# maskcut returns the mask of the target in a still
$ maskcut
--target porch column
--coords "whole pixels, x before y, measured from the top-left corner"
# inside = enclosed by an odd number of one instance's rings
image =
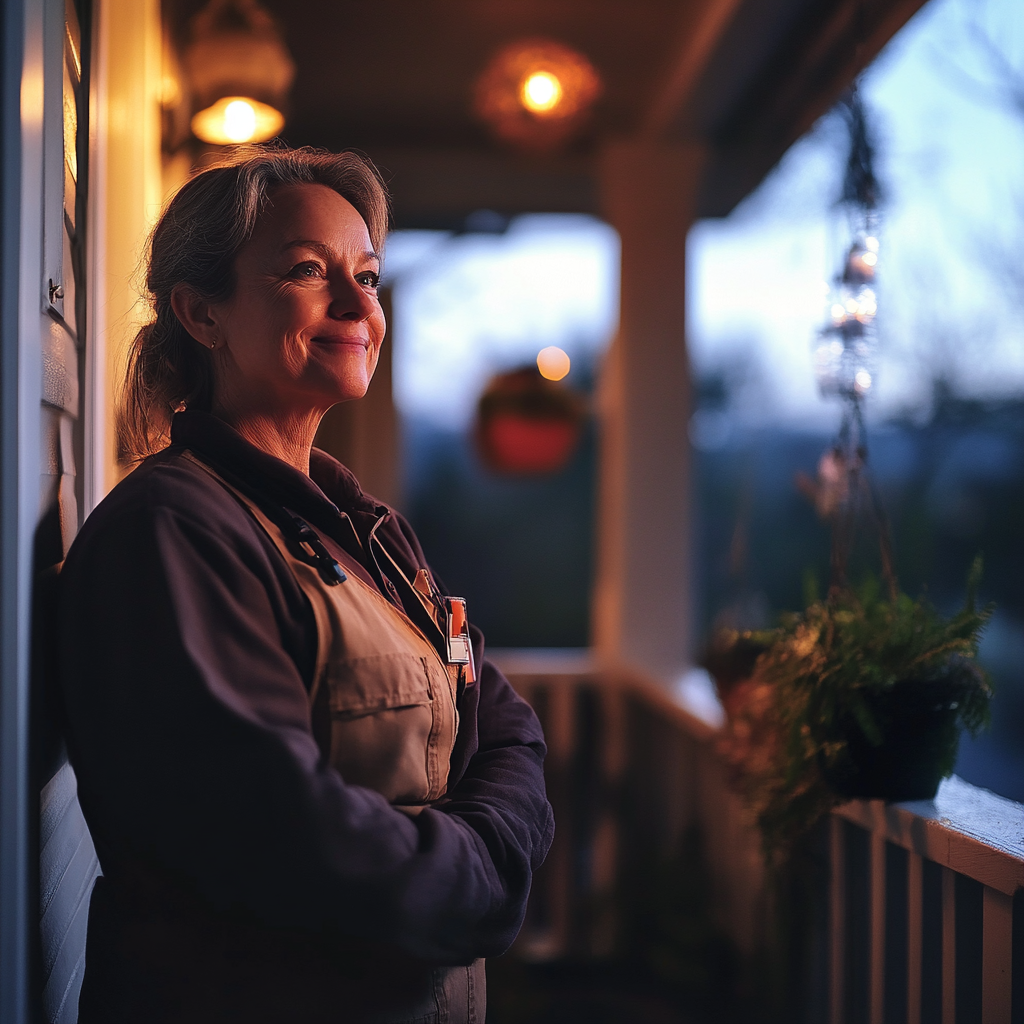
[[[704,150],[696,145],[662,145],[642,140],[612,144],[603,153],[600,174],[603,211],[621,238],[621,296],[619,329],[605,368],[601,391],[601,455],[597,565],[593,608],[594,648],[603,662],[635,666],[668,683],[677,677],[691,661],[690,454],[687,430],[691,407],[689,370],[685,339],[685,256],[687,232],[691,225]]]

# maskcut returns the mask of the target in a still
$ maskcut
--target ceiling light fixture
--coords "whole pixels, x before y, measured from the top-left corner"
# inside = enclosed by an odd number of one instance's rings
[[[287,95],[295,74],[295,67],[275,20],[256,0],[212,0],[191,22],[191,40],[183,57],[197,111],[191,122],[192,131],[202,141],[219,145],[262,142],[278,134],[284,124]]]
[[[495,55],[476,81],[475,110],[499,139],[521,147],[541,150],[554,148],[568,140],[584,123],[592,105],[601,92],[601,82],[597,72],[585,56],[567,46],[545,39],[526,39],[507,45]]]

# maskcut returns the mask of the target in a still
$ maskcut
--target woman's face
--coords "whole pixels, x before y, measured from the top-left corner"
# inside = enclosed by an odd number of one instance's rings
[[[385,331],[385,320],[376,294],[381,260],[372,248],[365,222],[353,206],[334,191],[317,183],[282,187],[274,191],[251,239],[236,258],[236,289],[229,300],[209,306],[209,316],[214,325],[215,405],[236,412],[249,411],[275,418],[301,417],[322,412],[339,402],[363,397],[374,371]]]

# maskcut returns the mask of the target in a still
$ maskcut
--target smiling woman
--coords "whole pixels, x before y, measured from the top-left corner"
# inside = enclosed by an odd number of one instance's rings
[[[483,1022],[485,1000],[484,957],[505,951],[519,931],[533,872],[545,856],[554,829],[541,775],[545,745],[536,717],[484,655],[482,635],[466,621],[464,601],[441,592],[407,521],[365,493],[345,466],[310,446],[321,417],[335,403],[361,398],[374,372],[386,325],[376,293],[387,208],[373,167],[351,154],[255,149],[196,176],[175,196],[153,235],[148,278],[155,317],[136,337],[127,387],[123,437],[140,464],[90,516],[68,556],[62,576],[61,677],[69,752],[104,873],[92,895],[80,1022],[129,1022]]]

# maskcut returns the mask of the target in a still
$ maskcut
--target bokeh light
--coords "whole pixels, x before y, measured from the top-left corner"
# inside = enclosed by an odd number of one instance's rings
[[[571,363],[568,355],[564,350],[556,346],[547,346],[539,352],[537,358],[537,366],[542,376],[549,380],[556,381],[563,379],[569,372]]]
[[[557,76],[547,71],[536,71],[528,76],[524,81],[521,93],[522,102],[527,109],[535,113],[543,114],[554,110],[561,101],[563,93],[562,86]]]
[[[500,140],[521,148],[544,151],[556,148],[570,139],[586,122],[592,106],[603,88],[597,71],[584,54],[549,39],[535,38],[512,42],[495,54],[476,81],[474,102],[475,112]]]

